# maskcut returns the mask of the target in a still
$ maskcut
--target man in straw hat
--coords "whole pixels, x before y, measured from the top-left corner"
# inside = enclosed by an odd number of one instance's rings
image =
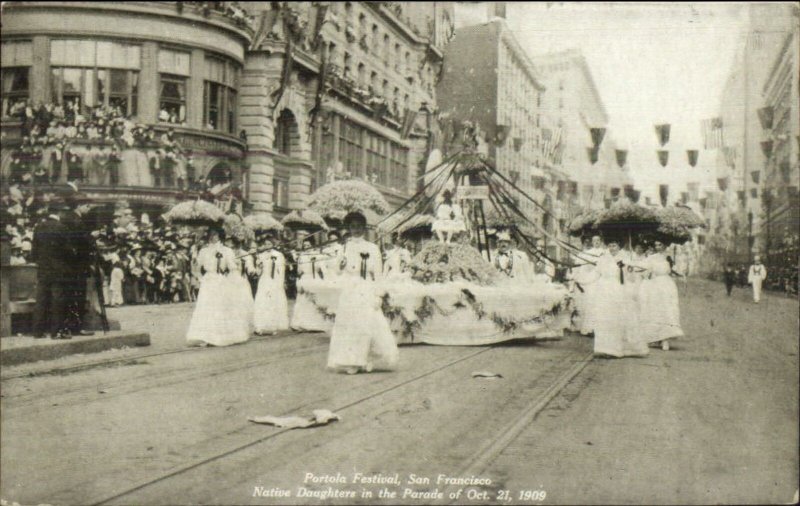
[[[498,251],[494,255],[493,263],[496,269],[507,276],[518,281],[530,281],[533,276],[533,269],[530,261],[526,253],[522,251],[512,247],[512,240],[510,234],[506,231],[502,231],[497,234]]]

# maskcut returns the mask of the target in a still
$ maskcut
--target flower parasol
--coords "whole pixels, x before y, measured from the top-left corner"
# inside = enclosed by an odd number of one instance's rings
[[[569,226],[570,234],[578,236],[583,234],[596,232],[600,234],[607,240],[614,240],[621,243],[630,242],[634,237],[639,239],[655,231],[659,225],[657,212],[650,208],[636,204],[627,199],[622,199],[612,204],[609,209],[588,211],[576,217]]]
[[[397,214],[387,219],[380,222],[377,228],[380,233],[393,233],[402,234],[425,230],[429,231],[433,222],[433,216],[426,214],[419,214],[409,217]]]
[[[347,213],[354,211],[366,212],[371,211],[379,215],[384,215],[389,212],[390,206],[381,193],[368,183],[358,180],[340,180],[324,185],[311,195],[308,202],[309,208],[325,218],[343,219]]]
[[[272,217],[270,215],[262,213],[262,214],[247,215],[244,219],[244,224],[255,232],[278,231],[283,230],[283,225]]]
[[[225,217],[224,224],[224,230],[227,237],[240,241],[242,243],[247,243],[253,240],[255,236],[254,229],[251,228],[242,217],[237,214],[229,214]]]
[[[691,229],[696,228],[704,227],[705,223],[697,214],[688,207],[678,206],[670,206],[657,211],[657,217],[659,224],[653,238],[667,244],[671,243],[682,244],[688,241],[691,237]]]
[[[317,229],[328,230],[328,226],[322,216],[315,211],[308,209],[304,210],[293,210],[282,219],[281,222],[284,226],[302,229]]]
[[[207,226],[222,223],[225,219],[225,213],[215,205],[209,202],[201,200],[190,201],[182,202],[172,207],[168,212],[163,214],[162,218],[169,223],[173,224],[191,226]]]

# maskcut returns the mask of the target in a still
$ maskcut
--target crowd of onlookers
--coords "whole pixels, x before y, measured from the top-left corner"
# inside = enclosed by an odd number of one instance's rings
[[[179,12],[183,10],[185,5],[190,5],[200,10],[203,15],[207,16],[214,12],[222,14],[229,18],[237,24],[241,26],[247,26],[254,29],[255,22],[255,18],[247,13],[236,1],[229,2],[219,1],[176,1]]]

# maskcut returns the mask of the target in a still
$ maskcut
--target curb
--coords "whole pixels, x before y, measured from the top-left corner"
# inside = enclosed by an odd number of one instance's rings
[[[133,333],[94,337],[86,339],[77,338],[55,342],[50,340],[40,339],[28,346],[19,346],[0,350],[0,364],[4,367],[39,361],[51,360],[75,354],[89,354],[126,347],[142,347],[150,345],[150,335],[146,333]]]

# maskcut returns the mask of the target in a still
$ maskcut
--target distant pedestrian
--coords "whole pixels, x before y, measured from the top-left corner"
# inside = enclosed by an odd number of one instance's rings
[[[761,263],[761,259],[759,255],[756,255],[754,259],[754,264],[750,267],[747,280],[752,285],[753,293],[753,299],[755,303],[760,303],[762,284],[767,275],[766,267]]]
[[[109,289],[110,299],[110,306],[120,306],[124,304],[123,293],[123,283],[125,276],[120,262],[115,262],[114,266],[111,272]]]
[[[734,285],[736,281],[737,273],[735,269],[732,264],[728,262],[725,267],[723,273],[723,278],[728,296],[730,296]]]

